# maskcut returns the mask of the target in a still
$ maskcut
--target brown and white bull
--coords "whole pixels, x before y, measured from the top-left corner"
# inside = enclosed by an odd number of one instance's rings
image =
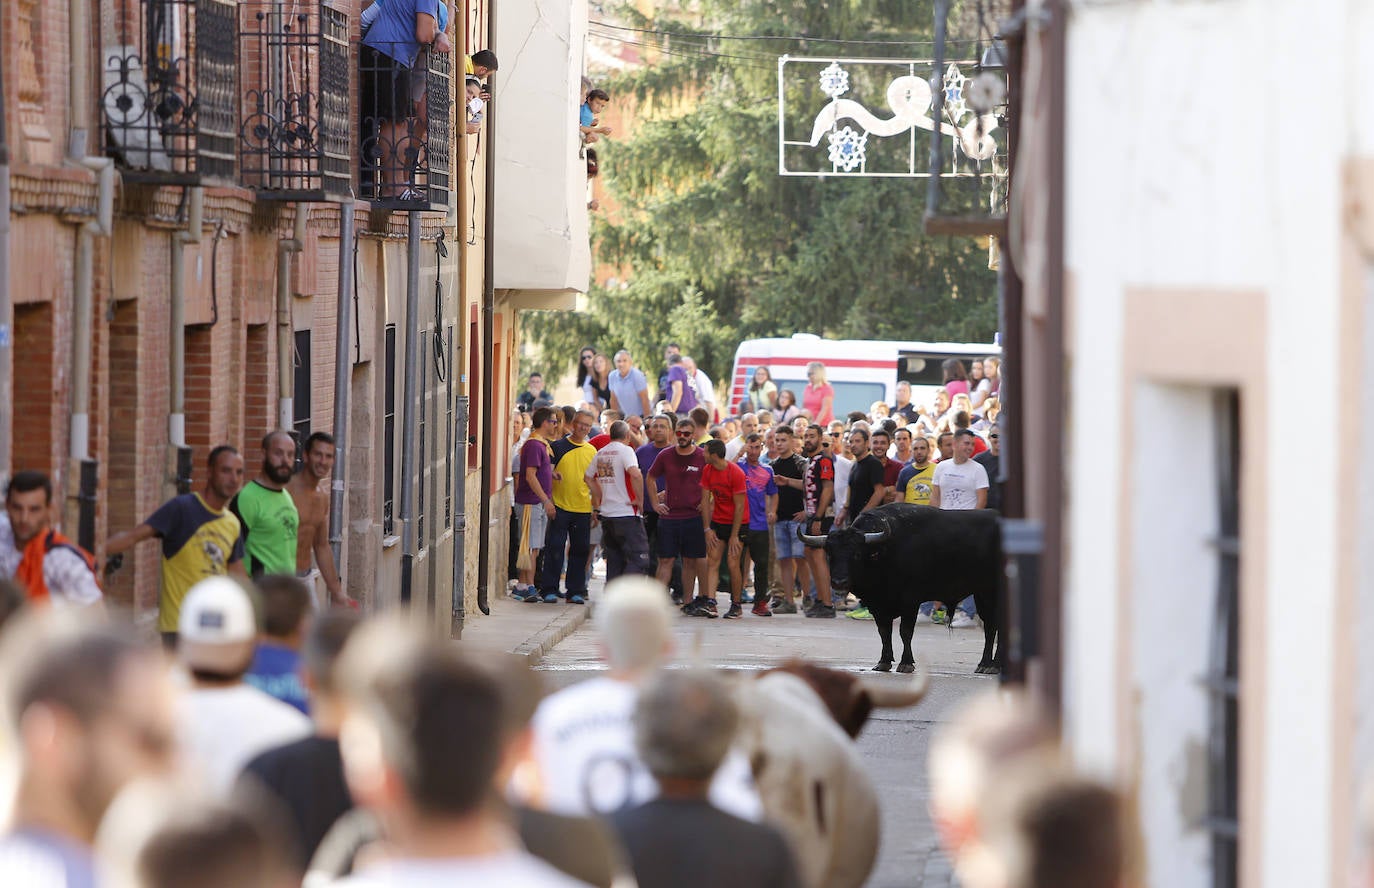
[[[767,820],[783,831],[793,848],[804,884],[818,888],[860,888],[874,867],[881,835],[881,818],[875,789],[854,742],[874,708],[909,707],[919,702],[928,690],[929,678],[923,671],[910,679],[878,679],[835,670],[800,661],[791,661],[740,684],[737,692],[742,716],[737,744],[750,761]]]

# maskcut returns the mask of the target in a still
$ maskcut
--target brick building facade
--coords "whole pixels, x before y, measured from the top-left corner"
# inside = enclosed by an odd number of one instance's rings
[[[480,528],[481,446],[467,446],[460,422],[466,405],[474,442],[492,434],[491,515],[499,519],[508,512],[509,413],[519,332],[516,303],[498,299],[491,342],[482,339],[485,132],[463,135],[461,73],[448,88],[431,74],[428,142],[420,156],[432,181],[452,183],[442,194],[432,188],[418,210],[353,198],[369,191],[359,131],[358,0],[307,6],[320,20],[317,45],[281,50],[270,65],[247,49],[251,7],[210,0],[15,0],[0,12],[0,55],[12,193],[10,220],[12,348],[0,351],[11,363],[12,435],[0,475],[31,467],[51,473],[59,493],[54,518],[74,537],[84,513],[97,556],[109,534],[138,524],[179,488],[203,486],[208,449],[225,442],[243,451],[250,478],[257,470],[259,439],[279,424],[279,337],[283,324],[291,353],[291,425],[300,432],[335,430],[336,351],[342,341],[350,352],[341,570],[349,593],[369,607],[399,604],[407,561],[411,602],[448,627],[456,567],[466,613],[475,612],[479,539],[465,527],[490,534],[490,589],[504,590],[507,528],[501,519]],[[284,82],[304,72],[322,122],[332,101],[348,145],[343,177],[334,158],[334,185],[273,191],[271,176],[246,174],[257,79],[280,58],[308,63],[280,65]],[[107,583],[107,598],[145,620],[156,610],[158,547],[145,543]],[[190,477],[179,477],[179,420],[173,419],[174,292],[184,312],[184,442],[190,451]],[[454,4],[448,30],[456,54],[485,46],[486,0]],[[118,96],[139,89],[151,94],[158,77],[176,82],[147,105],[155,115],[150,135],[128,128]],[[418,313],[407,316],[408,215],[419,216]],[[300,251],[290,255],[287,312],[277,305],[279,251],[296,234],[298,213],[307,214]],[[202,93],[190,136],[172,132],[168,116],[184,112],[168,96],[183,88]],[[231,113],[237,151],[212,155],[212,99]],[[80,343],[82,238],[91,246],[89,361]],[[243,57],[233,61],[238,85],[226,85],[222,39],[208,25],[227,15]],[[100,229],[100,160],[114,158],[112,225]],[[309,70],[330,52],[348,52],[346,74],[332,88]],[[414,551],[407,554],[398,502],[407,483],[414,492]],[[414,391],[405,391],[408,331],[414,331],[419,370]],[[315,161],[293,154],[269,159],[291,179]],[[406,424],[415,427],[415,473],[401,478]],[[83,508],[80,495],[81,457],[95,468],[94,498]],[[480,428],[482,394],[494,391],[493,429]],[[352,328],[339,337],[340,298],[351,301]],[[339,273],[347,264],[356,269],[355,288],[341,293]],[[442,120],[456,121],[444,154],[437,141]],[[490,390],[480,374],[486,349],[494,358]],[[354,219],[354,239],[340,240],[344,213]],[[349,40],[327,46],[326,23]],[[434,244],[441,234],[449,250],[443,259]],[[329,165],[328,146],[315,159]]]

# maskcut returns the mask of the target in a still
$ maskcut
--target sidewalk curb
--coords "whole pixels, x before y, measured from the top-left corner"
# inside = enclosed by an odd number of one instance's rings
[[[561,613],[541,629],[514,649],[513,653],[526,659],[527,664],[532,668],[538,665],[546,654],[588,620],[590,607],[586,605],[567,605]]]

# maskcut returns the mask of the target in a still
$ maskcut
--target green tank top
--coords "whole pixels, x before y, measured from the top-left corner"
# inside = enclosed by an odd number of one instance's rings
[[[232,501],[232,509],[242,524],[244,536],[245,568],[252,578],[267,574],[296,575],[296,558],[299,517],[293,500],[286,490],[272,490],[254,481],[248,482]]]

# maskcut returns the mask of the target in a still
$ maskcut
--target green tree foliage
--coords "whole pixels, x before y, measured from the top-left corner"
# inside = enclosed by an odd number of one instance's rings
[[[623,39],[645,43],[654,63],[603,81],[613,100],[635,104],[635,126],[597,143],[602,175],[619,211],[594,217],[594,248],[598,261],[627,270],[623,279],[592,287],[588,311],[564,315],[541,313],[525,325],[548,356],[571,361],[587,342],[609,352],[627,346],[646,369],[657,367],[665,342],[678,341],[714,379],[725,377],[739,339],[810,332],[832,337],[989,341],[996,327],[996,274],[988,269],[987,247],[968,239],[924,235],[925,179],[785,178],[777,174],[777,56],[783,54],[929,58],[933,16],[931,0],[700,0],[690,22],[670,16],[647,22],[626,11],[620,20],[647,31],[622,31]],[[977,194],[963,181],[946,183],[946,209],[974,210]],[[804,120],[822,105],[801,85],[791,105]],[[777,37],[769,40],[743,41],[664,36],[664,32]],[[827,43],[817,38],[913,42],[908,46],[858,46]]]

